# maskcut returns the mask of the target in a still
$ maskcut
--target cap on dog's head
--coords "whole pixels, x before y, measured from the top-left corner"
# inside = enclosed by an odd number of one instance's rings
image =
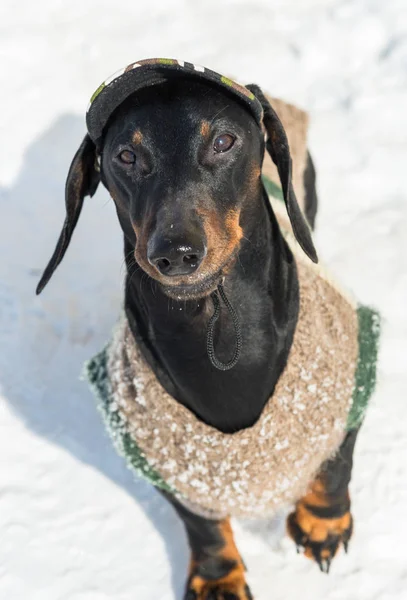
[[[261,131],[266,131],[266,147],[277,167],[282,186],[285,203],[295,236],[306,254],[316,263],[317,257],[308,226],[298,205],[291,181],[291,158],[286,134],[279,118],[258,86],[253,85],[243,86],[208,69],[186,62],[170,59],[148,59],[133,63],[115,74],[99,86],[91,98],[86,117],[87,128],[88,132],[74,157],[68,174],[65,193],[66,217],[55,251],[37,287],[37,293],[41,292],[64,256],[80,214],[85,196],[94,194],[100,181],[100,154],[103,149],[104,137],[106,126],[111,118],[128,98],[138,92],[142,93],[146,89],[187,77],[198,82],[207,83],[237,100],[251,115]]]
[[[124,100],[137,91],[168,81],[172,81],[177,78],[186,76],[202,81],[210,82],[236,95],[247,106],[260,126],[263,115],[263,109],[261,103],[250,89],[231,80],[211,70],[194,64],[173,59],[147,59],[136,62],[117,72],[99,86],[92,96],[88,107],[86,119],[88,132],[96,147],[100,144],[104,128],[113,112],[117,109]]]

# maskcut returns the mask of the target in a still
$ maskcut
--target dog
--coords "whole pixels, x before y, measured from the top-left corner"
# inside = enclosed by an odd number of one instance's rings
[[[251,433],[274,396],[289,360],[301,313],[300,261],[318,261],[311,235],[317,209],[316,174],[309,151],[305,151],[305,166],[302,175],[304,210],[300,209],[292,185],[291,157],[285,129],[271,104],[257,85],[243,87],[206,69],[175,61],[159,59],[135,63],[97,89],[88,114],[88,132],[72,162],[66,182],[66,218],[59,242],[36,292],[41,292],[66,252],[85,197],[93,195],[101,181],[113,199],[124,236],[124,253],[127,270],[124,302],[127,340],[137,341],[138,357],[156,383],[171,399],[175,416],[170,427],[175,430],[184,417],[217,433],[219,440],[232,440],[244,432],[248,455],[258,436]],[[340,546],[347,550],[353,527],[349,490],[353,453],[361,419],[335,437],[335,452],[329,452],[300,496],[294,497],[295,505],[287,520],[287,531],[297,546],[326,573]],[[244,563],[235,544],[229,517],[235,512],[212,510],[208,493],[207,511],[179,495],[161,478],[157,485],[185,524],[191,555],[184,600],[248,600],[253,597],[246,582]],[[266,194],[262,174],[265,147],[276,165],[291,229],[303,258],[299,260],[287,241]],[[147,429],[152,429],[149,410],[138,386],[137,391]],[[193,444],[193,426],[182,430]],[[228,484],[218,475],[220,496]],[[290,466],[295,480],[298,467],[299,462]],[[166,411],[158,409],[158,427]],[[146,476],[145,461],[137,467]],[[187,469],[201,465],[191,459]],[[163,442],[161,449],[164,454],[170,446]]]

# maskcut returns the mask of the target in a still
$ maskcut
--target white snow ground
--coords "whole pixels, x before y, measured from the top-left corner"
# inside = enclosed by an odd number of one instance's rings
[[[0,191],[1,210],[0,233],[0,597],[9,600],[125,600],[180,599],[188,560],[185,535],[171,508],[143,481],[134,481],[106,436],[89,390],[78,378],[83,361],[102,346],[119,311],[123,273],[119,227],[107,194],[101,190],[86,206],[65,261],[42,296],[33,296],[36,282],[53,249],[64,215],[63,187],[68,166],[84,132],[84,113],[90,94],[105,77],[136,58],[170,56],[198,62],[247,82],[251,81],[308,109],[312,116],[310,143],[319,173],[320,208],[316,241],[321,255],[361,300],[379,306],[384,318],[378,387],[357,446],[352,492],[356,529],[349,555],[336,558],[330,577],[320,574],[316,566],[297,554],[291,542],[282,536],[282,520],[269,526],[236,524],[238,543],[249,569],[248,578],[257,600],[300,598],[316,600],[401,600],[407,598],[407,481],[406,400],[407,211],[405,175],[407,161],[407,8],[404,0],[254,0],[129,2],[38,0],[3,0],[0,9],[1,100]]]

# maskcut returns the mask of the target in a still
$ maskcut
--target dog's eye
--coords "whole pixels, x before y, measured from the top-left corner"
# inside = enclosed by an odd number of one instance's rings
[[[233,145],[235,141],[235,139],[232,135],[228,134],[222,134],[215,139],[213,147],[215,152],[218,153],[222,153],[227,151],[232,148]]]
[[[128,150],[124,150],[119,154],[119,158],[123,163],[127,164],[131,164],[135,163],[136,159],[136,157],[134,153]]]

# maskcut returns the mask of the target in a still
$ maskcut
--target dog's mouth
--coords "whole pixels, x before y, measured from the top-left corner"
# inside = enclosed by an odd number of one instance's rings
[[[214,291],[215,291],[219,283],[223,278],[223,269],[219,269],[216,273],[209,275],[203,276],[200,278],[194,277],[195,281],[176,284],[166,284],[161,281],[160,284],[163,291],[170,298],[177,300],[187,300],[200,299],[209,295]]]

